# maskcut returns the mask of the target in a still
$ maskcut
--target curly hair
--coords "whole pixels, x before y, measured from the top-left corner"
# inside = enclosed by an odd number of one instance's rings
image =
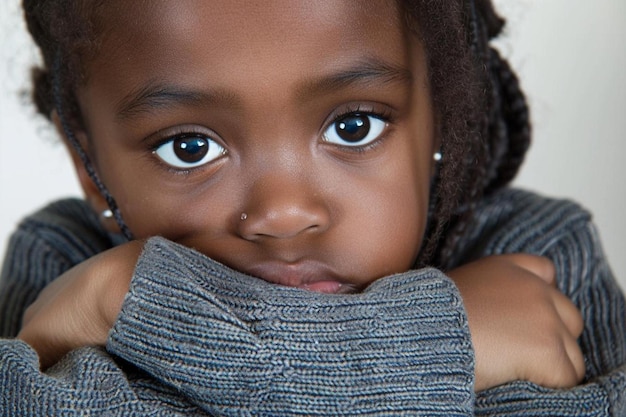
[[[500,34],[505,21],[497,15],[490,0],[398,0],[407,26],[422,42],[426,50],[429,80],[437,123],[437,132],[443,156],[431,188],[430,210],[425,240],[415,266],[432,265],[448,269],[457,243],[467,229],[475,206],[482,197],[506,185],[515,177],[530,143],[530,124],[528,107],[516,75],[509,65],[488,42]],[[74,94],[76,87],[85,81],[81,63],[86,62],[98,48],[100,13],[103,0],[22,0],[28,28],[43,56],[43,66],[33,70],[33,98],[39,112],[49,118],[54,110],[66,117],[66,135],[71,135],[71,126],[81,127],[82,119]],[[92,168],[88,167],[92,172],[92,177],[103,193],[123,230],[130,236],[114,201]],[[88,158],[83,154],[84,162],[89,165]]]

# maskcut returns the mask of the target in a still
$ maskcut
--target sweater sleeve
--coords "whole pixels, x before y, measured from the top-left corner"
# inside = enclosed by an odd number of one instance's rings
[[[0,414],[4,417],[73,417],[92,416],[121,417],[175,417],[206,416],[206,414],[180,396],[178,392],[140,372],[130,365],[116,360],[105,352],[102,348],[86,347],[72,351],[58,363],[44,373],[39,368],[39,362],[36,352],[23,341],[12,339],[0,339]]]
[[[494,253],[526,252],[546,256],[556,265],[558,286],[580,309],[584,320],[584,330],[579,342],[586,361],[586,378],[583,384],[568,390],[550,390],[525,382],[512,383],[478,394],[476,415],[524,416],[529,415],[562,416],[626,416],[626,305],[623,294],[613,276],[603,253],[596,230],[591,221],[589,214],[574,204],[549,200],[536,207],[537,211],[524,220],[523,227],[516,227],[517,232],[494,240],[488,251]]]
[[[193,403],[213,415],[241,416],[308,415],[394,415],[465,416],[473,414],[473,354],[466,317],[459,294],[449,279],[437,270],[427,269],[380,279],[359,295],[327,295],[275,285],[232,271],[198,253],[160,238],[148,240],[141,256],[120,316],[110,334],[107,349],[177,389]]]
[[[22,221],[10,239],[0,275],[0,337],[14,337],[18,332],[24,311],[36,298],[46,285],[72,267],[97,253],[112,247],[112,240],[99,226],[93,214],[83,201],[68,198],[54,203]]]

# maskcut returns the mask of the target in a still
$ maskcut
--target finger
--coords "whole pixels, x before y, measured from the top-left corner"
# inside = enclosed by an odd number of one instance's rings
[[[577,344],[570,338],[563,342],[563,349],[561,361],[561,365],[555,368],[556,372],[551,372],[543,382],[538,383],[550,388],[560,389],[573,387],[577,385],[583,380],[585,372],[584,361],[581,351]]]
[[[568,363],[565,369],[566,373],[563,377],[565,378],[560,385],[563,387],[571,387],[576,385],[581,382],[584,378],[586,370],[584,356],[577,340],[583,330],[584,324],[581,313],[571,301],[557,290],[554,290],[555,303],[554,306],[557,310],[558,315],[564,325],[561,335],[563,342],[563,348],[565,352]]]
[[[584,378],[586,370],[585,365],[584,356],[581,349],[576,340],[576,338],[570,338],[566,340],[566,351],[572,366],[575,377],[575,385],[581,382]]]
[[[540,256],[520,253],[521,254],[510,254],[505,257],[519,267],[526,270],[540,278],[549,285],[556,285],[556,270],[554,264],[548,258]]]
[[[584,379],[585,373],[585,363],[582,351],[576,340],[568,332],[564,331],[561,335],[561,352],[557,361],[562,364],[554,369],[558,372],[552,372],[545,382],[545,386],[553,388],[570,388],[579,384]]]
[[[575,339],[563,327],[560,332],[553,334],[558,340],[558,344],[553,346],[555,350],[551,349],[543,350],[546,356],[541,357],[533,364],[539,366],[531,370],[530,377],[526,376],[524,379],[529,380],[545,387],[558,389],[569,388],[576,386],[583,380],[585,373],[585,367],[584,358],[581,350]]]
[[[571,336],[576,339],[581,335],[584,328],[584,321],[581,313],[575,305],[564,295],[558,290],[554,289],[551,294],[553,298],[554,306],[558,314]]]

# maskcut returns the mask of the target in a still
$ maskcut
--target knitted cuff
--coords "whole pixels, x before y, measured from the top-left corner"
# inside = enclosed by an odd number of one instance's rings
[[[473,408],[473,353],[465,314],[460,296],[451,281],[436,269],[425,269],[380,279],[358,295],[329,295],[276,285],[231,270],[196,252],[160,238],[149,239],[140,259],[121,313],[109,336],[108,349],[172,386],[208,412],[223,415],[396,415],[407,412],[413,415],[471,415]]]
[[[624,405],[624,393],[624,374],[616,370],[608,377],[603,377],[594,382],[574,387],[570,389],[554,389],[543,387],[527,381],[516,381],[477,393],[475,416],[497,416],[517,417],[536,416],[585,417],[596,417],[623,416]],[[621,400],[614,401],[618,396],[622,396]]]

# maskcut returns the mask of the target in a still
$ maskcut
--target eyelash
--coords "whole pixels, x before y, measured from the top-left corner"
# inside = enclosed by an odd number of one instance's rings
[[[157,134],[158,138],[152,143],[149,146],[150,155],[153,161],[161,168],[174,175],[189,176],[197,172],[210,168],[213,164],[209,163],[195,167],[189,168],[183,168],[171,166],[160,159],[157,155],[157,150],[162,146],[169,142],[173,141],[187,135],[194,135],[203,136],[217,142],[225,149],[220,140],[215,140],[216,134],[210,134],[207,132],[197,128],[182,126],[177,126],[163,135]],[[224,154],[225,155],[229,154],[228,153],[227,149]]]
[[[380,109],[375,109],[373,105],[353,104],[348,104],[336,111],[331,117],[330,121],[324,124],[321,130],[322,133],[341,120],[351,115],[358,115],[374,117],[384,122],[386,126],[380,136],[371,142],[360,146],[348,146],[336,144],[324,141],[326,145],[340,149],[343,153],[363,154],[376,148],[383,143],[387,136],[389,128],[394,122],[394,118],[391,110],[383,107]],[[213,163],[208,163],[197,167],[189,168],[174,167],[164,162],[156,155],[156,151],[163,145],[180,137],[186,135],[195,135],[204,136],[216,141],[217,134],[211,134],[196,128],[184,126],[177,126],[162,136],[157,133],[158,138],[149,146],[150,154],[158,165],[170,173],[177,175],[188,176],[211,167]],[[224,154],[228,155],[227,149]],[[216,142],[221,144],[221,140]]]
[[[321,131],[324,132],[333,125],[348,116],[357,114],[367,116],[375,117],[386,123],[385,129],[377,139],[363,146],[345,146],[328,143],[328,145],[339,148],[344,152],[349,152],[359,154],[367,152],[376,148],[383,143],[389,132],[388,131],[390,127],[395,121],[392,111],[386,108],[376,109],[371,105],[355,104],[348,104],[333,115],[331,121],[323,125]]]

